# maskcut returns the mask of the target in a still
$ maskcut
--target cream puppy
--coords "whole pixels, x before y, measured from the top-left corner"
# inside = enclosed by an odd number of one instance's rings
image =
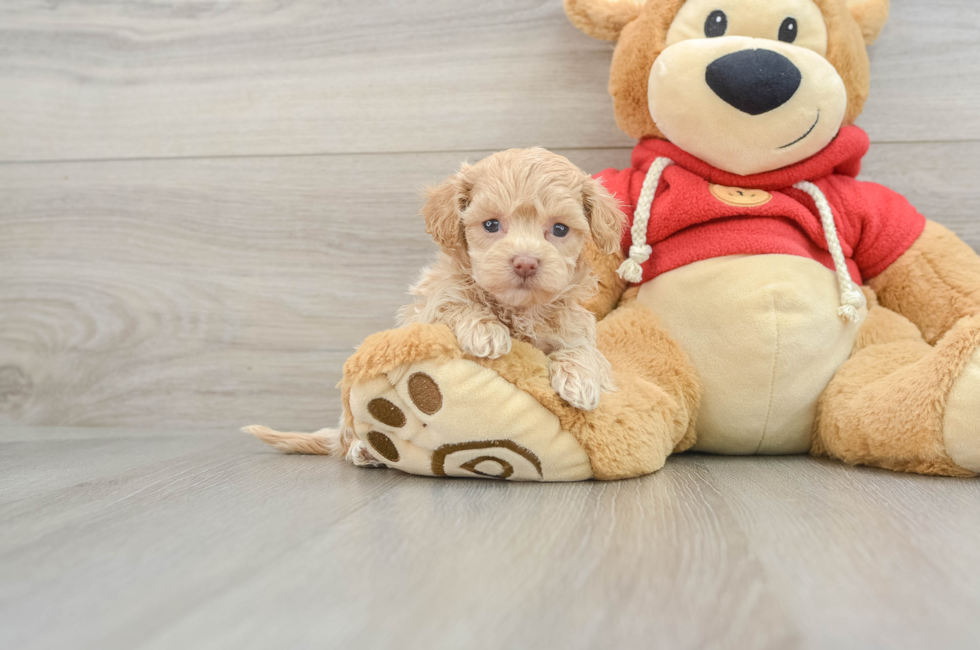
[[[510,352],[512,339],[527,341],[550,356],[552,387],[570,405],[587,411],[597,408],[601,391],[614,389],[610,364],[596,348],[596,319],[580,304],[594,293],[597,283],[585,258],[586,245],[594,245],[607,254],[619,249],[625,217],[610,194],[596,181],[561,156],[539,148],[501,151],[473,165],[464,165],[459,172],[434,189],[422,211],[428,231],[441,249],[437,261],[410,290],[418,300],[401,311],[399,323],[444,323],[453,330],[463,351],[477,357],[495,358]]]
[[[475,164],[462,166],[460,171],[432,190],[422,211],[427,231],[441,248],[437,260],[410,290],[417,300],[400,311],[399,323],[443,323],[453,330],[463,351],[475,357],[496,358],[510,351],[513,339],[526,341],[549,355],[552,387],[569,404],[584,411],[597,408],[602,391],[615,390],[610,364],[596,347],[596,319],[581,303],[595,293],[597,282],[586,260],[586,247],[593,246],[607,254],[619,249],[625,218],[614,198],[597,182],[563,157],[540,148],[501,151]],[[357,466],[383,466],[342,420],[340,429],[324,429],[312,434],[279,432],[260,426],[245,427],[247,431],[283,452],[342,456]]]

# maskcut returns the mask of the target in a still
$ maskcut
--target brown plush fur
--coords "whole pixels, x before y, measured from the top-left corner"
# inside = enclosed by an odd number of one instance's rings
[[[821,397],[811,454],[835,457],[848,463],[876,466],[898,471],[955,476],[974,476],[954,463],[945,450],[943,423],[947,399],[953,383],[980,343],[980,316],[964,319],[954,326],[934,348],[925,342],[916,326],[903,316],[877,304],[872,293],[868,291],[870,311],[860,333],[853,356],[844,364]]]
[[[657,317],[645,307],[637,305],[618,309],[599,324],[599,347],[614,366],[618,391],[605,395],[597,410],[589,412],[573,409],[564,404],[550,388],[540,360],[526,352],[484,363],[507,380],[529,393],[558,417],[564,429],[573,434],[589,455],[595,477],[601,480],[615,480],[649,473],[661,468],[671,452],[689,448],[694,442],[694,424],[700,398],[700,383],[695,369],[686,354],[661,326]],[[637,340],[644,341],[642,346],[634,345]]]
[[[888,18],[890,7],[890,0],[848,0],[848,9],[860,26],[866,44],[871,45],[876,41]]]
[[[638,19],[630,23],[623,29],[613,55],[608,90],[613,99],[615,119],[620,129],[635,139],[653,137],[660,138],[664,137],[653,121],[648,104],[648,81],[654,62],[663,50],[668,30],[684,0],[664,0],[660,2],[648,2]]]
[[[343,428],[353,431],[353,422],[350,407],[350,392],[354,385],[372,378],[390,373],[401,365],[414,363],[426,359],[432,359],[445,361],[463,358],[464,354],[460,349],[453,333],[447,326],[414,324],[406,327],[373,334],[364,341],[355,353],[344,364],[343,377],[340,383],[344,417]]]
[[[594,295],[584,302],[583,306],[591,312],[599,321],[616,308],[628,283],[616,272],[625,258],[622,252],[618,250],[612,254],[606,254],[593,245],[587,245],[585,253],[589,266],[593,269],[597,282],[597,289]]]
[[[545,356],[541,351],[524,342],[515,342],[510,354],[496,359],[473,359],[531,395],[559,418],[563,428],[576,437],[589,456],[595,477],[602,480],[613,480],[647,474],[661,468],[671,452],[688,448],[694,442],[694,419],[700,399],[700,386],[695,369],[687,356],[661,327],[656,316],[645,307],[638,305],[618,310],[600,323],[598,345],[614,364],[618,391],[604,395],[597,409],[588,413],[571,407],[552,390]],[[445,325],[415,325],[370,336],[346,363],[342,387],[344,412],[349,414],[350,387],[360,382],[389,373],[397,368],[427,359],[446,361],[463,357],[450,330]],[[631,345],[637,340],[644,340],[644,346]]]
[[[668,28],[685,0],[651,0],[646,3],[637,17],[623,27],[618,27],[624,18],[635,12],[635,3],[630,0],[567,0],[566,11],[574,24],[587,34],[610,40],[619,31],[618,43],[613,56],[608,92],[613,96],[617,125],[634,139],[664,136],[654,124],[648,108],[648,80],[654,61],[664,49]],[[846,0],[814,0],[824,15],[829,35],[827,58],[843,79],[848,94],[848,107],[844,123],[851,125],[860,114],[867,98],[870,82],[870,71],[865,41],[880,32],[888,13],[888,0],[866,0],[862,3],[854,3],[853,15]]]
[[[952,232],[937,223],[928,222],[924,231],[912,247],[887,269],[869,282],[882,305],[904,315],[918,327],[927,343],[934,344],[963,317],[980,313],[980,257]]]
[[[571,22],[579,29],[596,39],[614,41],[618,39],[623,28],[638,17],[643,7],[644,0],[564,0],[565,11]]]

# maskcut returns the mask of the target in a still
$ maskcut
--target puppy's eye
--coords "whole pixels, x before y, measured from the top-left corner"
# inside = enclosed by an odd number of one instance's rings
[[[569,232],[569,227],[564,224],[558,223],[552,227],[552,234],[557,237],[561,238],[566,236]]]
[[[714,10],[708,17],[704,26],[704,32],[707,38],[711,38],[723,36],[726,33],[728,25],[727,15],[722,10]]]
[[[499,220],[495,219],[491,219],[483,222],[483,226],[486,232],[491,233],[497,233],[500,229],[500,224]]]
[[[792,43],[796,40],[798,32],[798,25],[796,19],[791,17],[784,20],[780,28],[778,37],[781,42]]]

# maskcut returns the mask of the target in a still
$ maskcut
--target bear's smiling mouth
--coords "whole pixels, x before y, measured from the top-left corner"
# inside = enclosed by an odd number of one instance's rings
[[[818,108],[816,119],[812,126],[810,128],[804,135],[790,143],[784,146],[778,147],[779,150],[788,148],[800,142],[809,136],[813,131],[816,127],[819,122],[821,114]]]

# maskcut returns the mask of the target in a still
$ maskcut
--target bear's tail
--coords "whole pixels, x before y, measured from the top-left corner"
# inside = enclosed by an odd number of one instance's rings
[[[283,432],[276,431],[260,425],[245,426],[241,430],[258,438],[267,444],[282,452],[290,454],[308,454],[344,457],[346,450],[342,440],[341,430],[337,429],[322,429],[313,433]]]

